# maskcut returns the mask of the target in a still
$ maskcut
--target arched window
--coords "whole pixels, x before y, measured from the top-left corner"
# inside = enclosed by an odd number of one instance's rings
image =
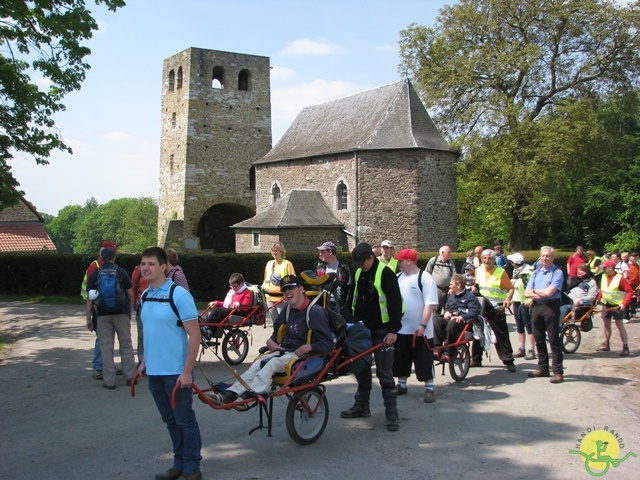
[[[224,87],[224,71],[223,67],[219,66],[215,66],[213,70],[212,75],[212,88],[219,89],[223,89]]]
[[[272,187],[271,195],[272,199],[272,203],[274,203],[281,198],[281,192],[279,186],[275,182]]]
[[[169,84],[168,85],[168,90],[170,91],[174,91],[175,77],[175,72],[172,68],[169,73],[168,80]]]
[[[346,210],[348,206],[348,192],[347,187],[343,181],[341,181],[337,184],[336,191],[336,197],[337,203],[336,201],[337,210]]]
[[[177,74],[177,89],[181,89],[183,85],[183,71],[182,67],[179,67]]]
[[[249,89],[250,72],[244,69],[239,72],[238,81],[238,89],[242,91],[248,91]]]

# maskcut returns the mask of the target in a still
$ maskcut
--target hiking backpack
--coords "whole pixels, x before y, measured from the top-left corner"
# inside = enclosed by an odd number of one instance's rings
[[[97,287],[99,295],[96,301],[99,314],[115,314],[126,313],[128,308],[126,293],[122,287],[118,273],[118,267],[115,265],[108,267],[103,266],[98,270]]]

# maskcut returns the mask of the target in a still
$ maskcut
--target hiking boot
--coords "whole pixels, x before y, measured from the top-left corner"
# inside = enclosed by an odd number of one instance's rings
[[[340,415],[342,419],[343,418],[353,418],[366,417],[370,417],[371,413],[368,405],[364,405],[356,403],[348,410],[342,411]]]
[[[508,372],[512,373],[516,372],[516,368],[514,362],[510,362],[505,364],[508,371]]]
[[[608,342],[605,341],[601,343],[599,347],[596,348],[596,351],[599,352],[606,352],[610,351],[610,346]]]
[[[527,353],[525,357],[524,356],[525,360],[532,360],[536,359],[536,354],[534,350],[532,349],[530,349]]]
[[[406,386],[404,387],[399,384],[398,384],[392,389],[392,393],[396,395],[404,395],[408,393],[408,389]]]
[[[434,391],[430,389],[426,389],[425,392],[423,399],[424,403],[434,403],[435,401],[435,395]]]
[[[122,375],[123,373],[122,369],[120,369],[116,368],[116,375]]]
[[[180,471],[172,467],[171,468],[167,470],[168,471],[162,473],[156,474],[155,479],[156,480],[176,480],[182,475],[182,471]]]
[[[529,372],[528,375],[529,378],[550,377],[550,371],[546,370],[537,369],[537,370]]]
[[[470,367],[482,367],[482,363],[481,360],[472,360],[470,363]]]
[[[550,380],[550,383],[555,384],[562,383],[563,381],[563,374],[553,374],[553,375]]]
[[[395,432],[399,430],[399,424],[397,419],[387,419],[387,430],[391,432]]]
[[[116,386],[114,385],[109,385],[105,383],[103,383],[103,388],[110,390],[115,390],[116,388]]]
[[[103,370],[94,370],[93,373],[93,378],[97,380],[102,380],[103,378]]]
[[[184,473],[176,480],[200,480],[202,479],[202,475],[200,471],[196,472],[186,473]]]
[[[526,356],[525,350],[524,347],[519,347],[517,352],[513,354],[513,357],[516,358],[521,358]]]
[[[627,344],[623,345],[623,348],[620,354],[621,357],[628,357],[630,354],[629,348]]]

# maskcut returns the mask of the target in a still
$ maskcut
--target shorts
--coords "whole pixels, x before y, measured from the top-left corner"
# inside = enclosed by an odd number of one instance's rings
[[[622,309],[615,309],[617,310],[612,310],[605,312],[601,313],[601,317],[604,321],[606,319],[610,320],[619,321],[623,320],[623,315],[624,313]],[[614,307],[612,306],[614,305],[604,305],[605,309]]]

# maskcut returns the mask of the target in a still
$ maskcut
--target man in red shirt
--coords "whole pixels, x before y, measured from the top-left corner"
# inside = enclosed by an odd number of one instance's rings
[[[567,272],[568,276],[567,281],[568,283],[577,276],[577,271],[580,264],[589,262],[582,246],[577,246],[575,251],[567,260]]]
[[[629,315],[628,318],[635,317],[637,312],[638,305],[640,293],[640,268],[638,264],[638,252],[632,252],[629,256],[629,260],[628,264],[629,268],[629,283],[634,292],[630,306],[628,310]]]

